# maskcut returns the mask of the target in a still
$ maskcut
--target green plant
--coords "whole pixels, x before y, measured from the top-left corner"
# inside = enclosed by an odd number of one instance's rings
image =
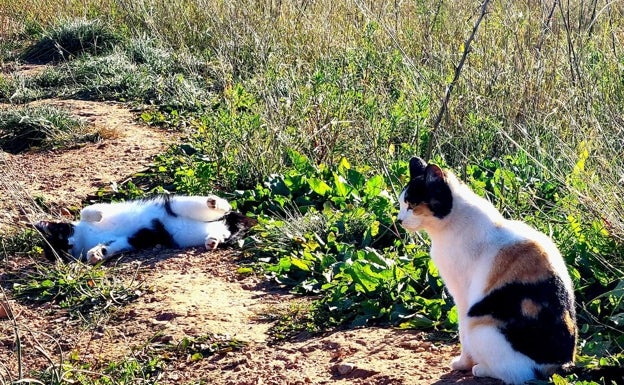
[[[406,241],[394,224],[395,207],[394,200],[387,192],[386,179],[369,171],[355,169],[344,158],[336,168],[324,165],[313,166],[306,157],[293,151],[290,156],[293,167],[290,172],[267,179],[262,186],[241,193],[237,200],[237,208],[259,212],[259,225],[254,236],[257,245],[252,250],[267,272],[277,281],[300,293],[322,295],[313,310],[316,325],[343,325],[360,326],[377,323],[419,327],[450,327],[458,321],[451,311],[452,303],[443,298],[427,299],[441,294],[441,283],[423,248]],[[397,169],[404,170],[407,166],[404,162]]]
[[[77,352],[72,352],[69,357],[68,361],[52,366],[37,374],[38,380],[31,380],[35,383],[42,383],[54,385],[58,385],[70,383],[85,385],[100,385],[156,383],[160,373],[164,370],[164,360],[158,357],[128,357],[118,361],[109,362],[101,367],[94,367],[90,364],[82,363]]]
[[[36,107],[26,107],[0,111],[0,148],[4,151],[16,154],[34,148],[51,148],[61,146],[69,146],[76,143],[99,140],[99,135],[98,131],[87,125],[84,121],[77,119],[66,110],[50,105],[40,105]]]
[[[42,37],[32,46],[27,49],[22,55],[22,59],[28,62],[43,63],[53,62],[70,59],[85,53],[97,54],[108,51],[121,40],[121,37],[102,21],[96,19],[92,20],[84,19],[73,19],[69,20],[62,20],[56,25],[44,32]]]
[[[140,284],[131,277],[123,280],[120,267],[108,268],[101,266],[89,266],[79,262],[68,264],[58,262],[53,264],[35,264],[32,268],[16,275],[12,280],[12,289],[16,298],[22,301],[39,303],[52,302],[56,304],[62,309],[67,310],[72,317],[78,317],[88,320],[96,318],[110,310],[123,305],[137,298]]]
[[[0,235],[0,260],[22,255],[40,255],[43,251],[42,246],[39,241],[39,237],[37,237],[33,229],[27,229],[25,230],[7,235]]]
[[[314,319],[312,305],[310,301],[303,300],[290,302],[288,304],[272,306],[260,315],[260,319],[264,321],[273,322],[269,332],[269,344],[277,344],[305,333],[314,333],[320,330]]]

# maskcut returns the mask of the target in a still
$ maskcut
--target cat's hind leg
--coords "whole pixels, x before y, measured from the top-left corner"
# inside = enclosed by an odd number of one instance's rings
[[[467,338],[469,342],[475,363],[472,368],[472,372],[475,377],[490,377],[499,379],[508,384],[523,384],[528,381],[535,379],[535,373],[536,363],[530,358],[514,349],[497,327],[493,326],[478,326],[469,331]]]
[[[168,205],[167,212],[174,216],[178,216],[204,222],[218,219],[231,210],[231,206],[228,201],[215,195],[203,196],[177,196],[170,199],[165,205]]]

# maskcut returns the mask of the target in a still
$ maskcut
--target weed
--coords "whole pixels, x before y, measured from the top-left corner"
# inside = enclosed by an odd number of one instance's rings
[[[39,241],[39,238],[34,231],[35,230],[27,229],[13,234],[0,236],[0,259],[9,259],[7,258],[23,255],[40,255],[43,251],[42,246]]]
[[[21,301],[38,303],[53,302],[63,309],[67,310],[72,317],[92,320],[112,309],[120,307],[136,298],[140,283],[133,280],[125,281],[120,273],[122,268],[108,269],[102,266],[89,266],[79,262],[68,264],[58,262],[53,264],[35,264],[32,268],[20,273],[14,278],[12,287],[15,297]]]
[[[121,40],[120,36],[104,23],[99,20],[74,19],[70,20],[62,20],[56,25],[43,33],[42,38],[34,45],[28,48],[22,55],[22,59],[31,63],[47,63],[70,59],[85,53],[97,54],[105,52],[109,50]]]
[[[269,331],[269,344],[275,344],[295,338],[303,333],[315,333],[319,331],[319,327],[315,324],[312,308],[311,301],[301,300],[299,301],[291,301],[287,304],[283,305],[278,305],[267,308],[266,311],[259,315],[261,320],[273,323]]]
[[[175,343],[168,338],[163,339],[160,335],[155,336],[152,340],[135,354],[140,357],[161,357],[162,360],[171,360],[177,357],[192,362],[215,355],[236,351],[241,351],[247,344],[247,343],[223,334],[209,334],[196,337],[185,336],[179,342]]]
[[[50,105],[41,105],[36,107],[26,107],[0,111],[0,149],[10,153],[19,153],[34,148],[50,148],[62,146],[69,146],[80,142],[95,141],[99,139],[99,134],[88,126],[82,121],[75,118],[67,111]]]

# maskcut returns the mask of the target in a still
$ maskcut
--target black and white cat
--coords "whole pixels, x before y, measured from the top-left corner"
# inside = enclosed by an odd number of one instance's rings
[[[522,222],[508,220],[488,201],[477,195],[451,173],[433,164],[426,164],[421,158],[412,158],[410,162],[410,180],[399,197],[400,209],[397,220],[409,231],[426,230],[431,240],[431,257],[455,302],[458,311],[461,354],[451,363],[454,370],[471,370],[474,376],[484,376],[498,378],[509,384],[520,384],[538,377],[547,376],[574,362],[577,334],[575,315],[573,286],[564,261],[557,248],[550,238]]]
[[[82,209],[79,221],[70,223],[42,221],[35,224],[35,228],[39,230],[46,240],[45,253],[49,259],[68,254],[77,259],[86,259],[89,263],[94,264],[123,252],[143,249],[160,245],[170,248],[183,248],[203,245],[209,250],[213,250],[222,242],[238,240],[245,231],[256,224],[256,220],[234,211],[226,200],[216,196],[163,196],[154,198],[115,203],[103,203],[91,205]]]

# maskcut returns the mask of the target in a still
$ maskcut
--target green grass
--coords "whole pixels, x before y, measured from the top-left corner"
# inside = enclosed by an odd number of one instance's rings
[[[90,53],[94,54],[106,52],[119,42],[120,38],[112,29],[99,20],[95,19],[90,20],[84,19],[68,19],[57,23],[54,27],[42,32],[40,37],[35,44],[30,47],[21,55],[21,59],[29,63],[45,64],[64,60],[68,60],[85,53]]]
[[[0,5],[0,14],[12,15],[12,39],[32,43],[70,18],[98,19],[120,38],[108,50],[80,52],[33,77],[4,73],[0,79],[0,99],[16,103],[52,95],[117,100],[152,105],[140,117],[147,123],[183,130],[190,136],[157,158],[151,171],[124,185],[127,197],[160,188],[183,193],[205,193],[220,189],[261,219],[249,253],[271,277],[298,292],[318,295],[317,316],[331,326],[378,323],[453,330],[453,308],[428,257],[426,240],[410,237],[394,226],[396,195],[406,181],[406,160],[432,149],[432,159],[455,170],[474,190],[492,199],[507,217],[524,220],[555,238],[568,264],[576,286],[582,355],[593,356],[605,351],[622,361],[622,294],[624,224],[621,139],[624,129],[619,108],[624,102],[624,54],[619,44],[624,21],[622,3],[579,2],[555,3],[492,2],[477,34],[440,125],[434,132],[433,123],[481,3],[441,1],[395,2],[328,1],[306,2],[291,0],[268,4],[243,1],[197,3],[191,0],[169,3],[89,1],[63,8],[53,1],[42,1],[35,11],[25,1],[9,0]],[[14,47],[0,49],[3,63],[16,58]]]
[[[6,152],[15,154],[36,148],[41,149],[48,149],[71,146],[79,143],[96,141],[100,139],[100,135],[97,129],[89,126],[82,120],[75,117],[67,110],[50,105],[43,104],[32,107],[15,108],[0,110],[0,149]]]
[[[83,361],[78,352],[72,352],[62,364],[53,366],[38,374],[37,378],[47,384],[65,384],[69,382],[84,385],[97,385],[158,383],[162,373],[168,370],[168,362],[180,360],[191,364],[214,355],[220,355],[240,351],[246,346],[245,342],[223,335],[214,334],[195,337],[185,337],[181,340],[176,342],[171,341],[165,342],[159,341],[159,336],[155,336],[153,340],[134,350],[130,356],[117,360],[101,363],[96,366]]]
[[[69,264],[58,262],[53,264],[35,264],[30,268],[16,274],[10,279],[12,292],[15,298],[25,303],[53,303],[67,311],[72,318],[78,318],[91,322],[113,310],[119,308],[135,299],[140,288],[140,283],[134,280],[131,271],[128,279],[121,274],[125,270],[132,269],[132,266],[107,268],[102,266],[94,267],[77,262]]]

